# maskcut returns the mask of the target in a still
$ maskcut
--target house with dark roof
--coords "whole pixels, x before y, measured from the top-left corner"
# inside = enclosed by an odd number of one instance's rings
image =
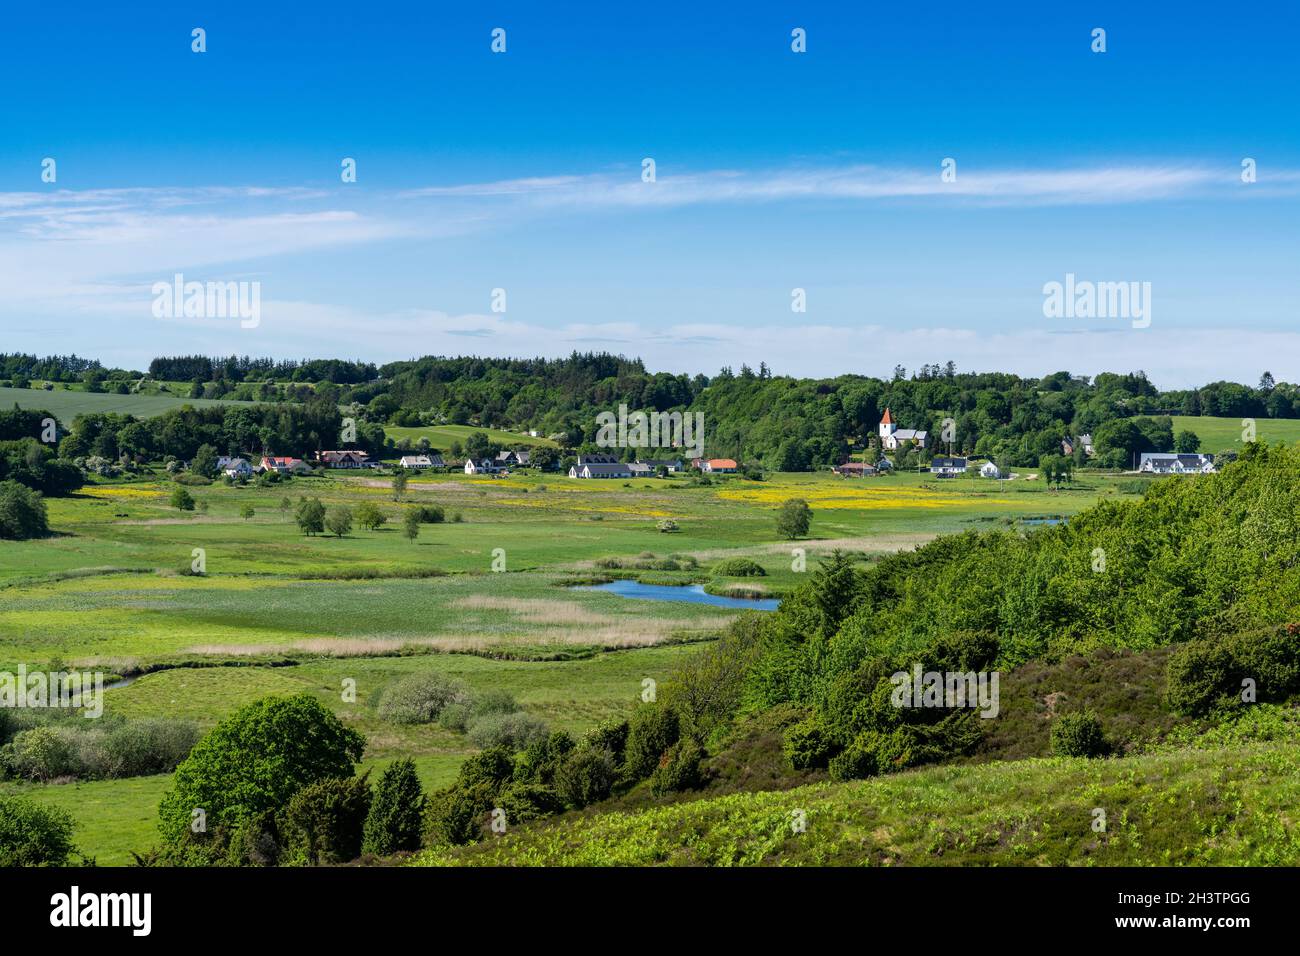
[[[966,472],[968,465],[967,459],[962,457],[936,457],[931,460],[930,473],[942,477],[952,477]]]
[[[1138,471],[1157,474],[1181,474],[1212,473],[1216,471],[1213,455],[1184,453],[1143,453],[1140,457]]]
[[[632,472],[627,464],[619,462],[597,462],[575,465],[569,469],[569,477],[574,478],[595,479],[606,478],[632,478]]]

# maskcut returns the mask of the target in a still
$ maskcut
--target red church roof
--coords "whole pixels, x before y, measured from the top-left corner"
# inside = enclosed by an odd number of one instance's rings
[[[891,424],[892,420],[889,408],[887,407],[881,420],[880,424]]]

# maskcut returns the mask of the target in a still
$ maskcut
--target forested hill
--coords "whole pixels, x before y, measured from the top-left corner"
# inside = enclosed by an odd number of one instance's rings
[[[712,376],[649,372],[641,361],[605,353],[575,353],[563,359],[508,359],[428,357],[378,366],[360,361],[184,357],[154,359],[148,373],[103,368],[99,363],[71,357],[38,359],[34,356],[0,355],[0,384],[22,385],[34,380],[84,382],[90,389],[146,391],[160,385],[190,397],[276,402],[325,398],[358,409],[361,418],[377,425],[416,426],[445,423],[538,432],[573,448],[595,440],[597,413],[626,405],[630,411],[692,410],[704,413],[707,452],[776,470],[800,470],[836,464],[874,435],[886,407],[898,427],[925,430],[937,439],[952,418],[952,452],[987,456],[1014,465],[1035,466],[1044,455],[1060,454],[1062,437],[1092,434],[1101,465],[1130,466],[1135,453],[1176,449],[1169,415],[1203,415],[1239,418],[1300,418],[1300,386],[1276,381],[1265,371],[1256,387],[1221,381],[1195,389],[1162,391],[1141,372],[1087,376],[1058,372],[1036,379],[1001,373],[959,373],[951,362],[908,371],[899,366],[890,380],[854,375],[812,380],[773,375],[767,367],[724,369]]]

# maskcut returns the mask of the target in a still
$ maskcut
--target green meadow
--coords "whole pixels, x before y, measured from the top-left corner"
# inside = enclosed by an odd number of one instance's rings
[[[99,413],[129,414],[139,418],[149,418],[186,405],[197,407],[230,404],[250,404],[211,399],[196,399],[165,394],[131,394],[123,395],[56,388],[51,390],[0,387],[0,407],[11,408],[15,405],[21,408],[48,411],[67,427],[77,415]]]
[[[191,486],[198,508],[183,513],[168,505],[172,484],[163,473],[130,480],[96,480],[71,497],[48,500],[52,538],[0,544],[0,669],[79,665],[130,678],[106,692],[106,712],[127,717],[180,716],[207,728],[246,703],[267,695],[309,691],[367,737],[366,767],[412,755],[427,786],[445,785],[473,747],[464,734],[432,725],[397,725],[381,718],[374,707],[385,685],[405,674],[434,669],[478,691],[507,690],[527,712],[575,735],[634,707],[646,679],[661,681],[680,660],[750,609],[628,599],[572,586],[623,576],[655,583],[702,584],[714,594],[733,588],[779,597],[801,581],[800,556],[814,569],[818,555],[837,547],[871,556],[918,546],[939,534],[994,527],[1022,528],[1024,519],[1069,516],[1103,498],[1132,497],[1132,479],[1087,473],[1065,490],[1049,491],[1041,480],[934,479],[921,473],[853,481],[826,474],[777,474],[762,482],[729,477],[704,486],[685,480],[584,481],[523,471],[504,479],[440,474],[414,476],[398,502],[386,474],[371,472],[295,478],[273,486]],[[125,864],[154,841],[156,807],[167,777],[1,786],[68,809],[78,819],[80,846],[102,864]],[[329,508],[374,503],[389,519],[379,530],[305,537],[292,520],[292,506],[302,496],[319,497]],[[808,538],[783,542],[774,528],[777,509],[789,498],[805,498],[814,514]],[[422,526],[415,542],[401,532],[404,509],[437,504],[448,520]],[[719,560],[747,556],[767,572],[762,577],[728,578],[714,571]]]
[[[1186,430],[1192,431],[1200,440],[1199,450],[1204,453],[1215,454],[1225,450],[1240,450],[1244,444],[1243,435],[1248,423],[1244,424],[1242,419],[1234,418],[1203,416],[1196,417],[1182,416],[1172,416],[1174,434]],[[1253,419],[1257,440],[1262,442],[1291,444],[1300,441],[1300,419],[1279,419],[1259,418]]]

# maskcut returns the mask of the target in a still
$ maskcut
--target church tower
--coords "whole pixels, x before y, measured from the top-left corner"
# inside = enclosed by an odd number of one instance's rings
[[[892,419],[889,408],[887,407],[881,420],[879,426],[879,434],[882,439],[888,438],[895,431],[896,427]]]

